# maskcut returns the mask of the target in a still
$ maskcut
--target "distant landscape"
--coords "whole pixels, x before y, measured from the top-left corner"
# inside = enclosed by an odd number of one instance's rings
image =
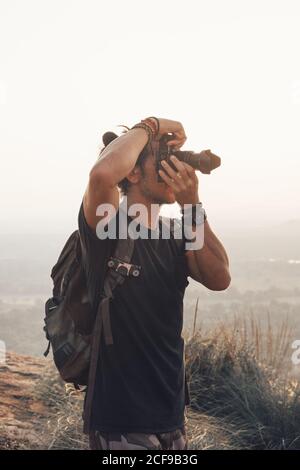
[[[230,288],[223,292],[212,292],[191,280],[186,290],[184,316],[184,328],[188,334],[194,327],[194,311],[198,298],[198,311],[196,329],[207,328],[235,317],[240,318],[251,315],[256,316],[263,324],[269,315],[273,326],[287,317],[293,328],[295,339],[300,339],[300,249],[299,245],[300,233],[300,219],[265,229],[253,229],[253,233],[240,231],[235,233],[217,231],[229,254],[231,263],[232,282]],[[50,296],[52,287],[50,276],[50,272],[69,233],[64,231],[60,233],[39,235],[0,235],[0,339],[6,343],[7,350],[12,350],[18,353],[40,356],[46,347],[46,341],[43,334],[44,301]]]
[[[187,408],[189,449],[299,449],[300,395],[300,366],[292,363],[292,342],[300,337],[300,252],[299,247],[300,221],[293,221],[272,228],[245,233],[242,229],[234,233],[215,231],[226,247],[231,263],[232,284],[225,292],[212,292],[190,279],[184,301],[184,328],[186,369],[192,403]],[[71,385],[65,386],[59,377],[51,359],[42,357],[47,345],[43,331],[44,303],[51,294],[52,287],[50,272],[71,230],[54,234],[0,235],[0,340],[5,342],[7,351],[6,363],[0,365],[3,402],[0,406],[0,449],[88,449],[87,439],[82,433],[82,393],[74,391]]]

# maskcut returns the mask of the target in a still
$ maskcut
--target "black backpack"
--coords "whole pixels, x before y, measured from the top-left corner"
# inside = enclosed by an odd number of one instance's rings
[[[49,343],[44,355],[47,356],[52,345],[54,362],[63,380],[74,384],[77,388],[81,385],[87,385],[90,380],[89,375],[90,365],[93,360],[92,353],[99,349],[102,325],[106,344],[112,344],[113,340],[111,332],[109,314],[109,302],[113,295],[113,291],[118,284],[122,284],[128,276],[138,276],[141,268],[130,264],[134,243],[131,238],[118,240],[113,257],[109,258],[108,265],[98,309],[96,317],[93,313],[89,300],[85,274],[81,260],[82,256],[79,230],[77,230],[71,234],[51,272],[51,277],[53,281],[53,294],[45,303],[45,323],[44,330]]]

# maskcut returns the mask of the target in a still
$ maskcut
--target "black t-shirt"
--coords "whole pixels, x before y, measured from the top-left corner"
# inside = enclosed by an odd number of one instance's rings
[[[141,432],[154,433],[171,431],[183,425],[184,419],[185,404],[189,402],[185,379],[184,348],[184,340],[181,335],[183,323],[183,298],[185,289],[188,284],[183,240],[161,238],[162,223],[161,219],[158,228],[160,238],[138,239],[134,241],[134,248],[131,263],[142,266],[139,277],[128,277],[122,285],[116,287],[110,305],[110,319],[114,344],[107,345],[102,341],[98,363],[90,428],[108,432]],[[82,203],[80,208],[78,221],[82,243],[84,263],[90,299],[93,309],[97,308],[106,270],[108,258],[112,255],[116,245],[116,240],[108,239],[102,240],[98,238],[95,231],[89,227],[85,219]],[[132,218],[127,215],[127,223],[132,222]],[[149,237],[153,231],[147,229]]]

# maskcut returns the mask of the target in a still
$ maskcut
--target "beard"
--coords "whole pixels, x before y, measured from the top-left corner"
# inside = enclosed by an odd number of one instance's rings
[[[168,186],[164,183],[157,183],[153,185],[149,185],[146,181],[141,187],[141,191],[144,197],[148,199],[151,203],[156,204],[160,206],[164,204],[173,204],[175,201],[174,193],[168,191]]]

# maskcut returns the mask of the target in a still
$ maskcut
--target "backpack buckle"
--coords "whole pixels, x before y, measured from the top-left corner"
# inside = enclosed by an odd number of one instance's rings
[[[111,257],[110,258],[108,262],[108,267],[121,274],[126,276],[130,276],[131,275],[135,277],[139,276],[141,268],[141,266],[128,263],[125,262],[117,258]]]

